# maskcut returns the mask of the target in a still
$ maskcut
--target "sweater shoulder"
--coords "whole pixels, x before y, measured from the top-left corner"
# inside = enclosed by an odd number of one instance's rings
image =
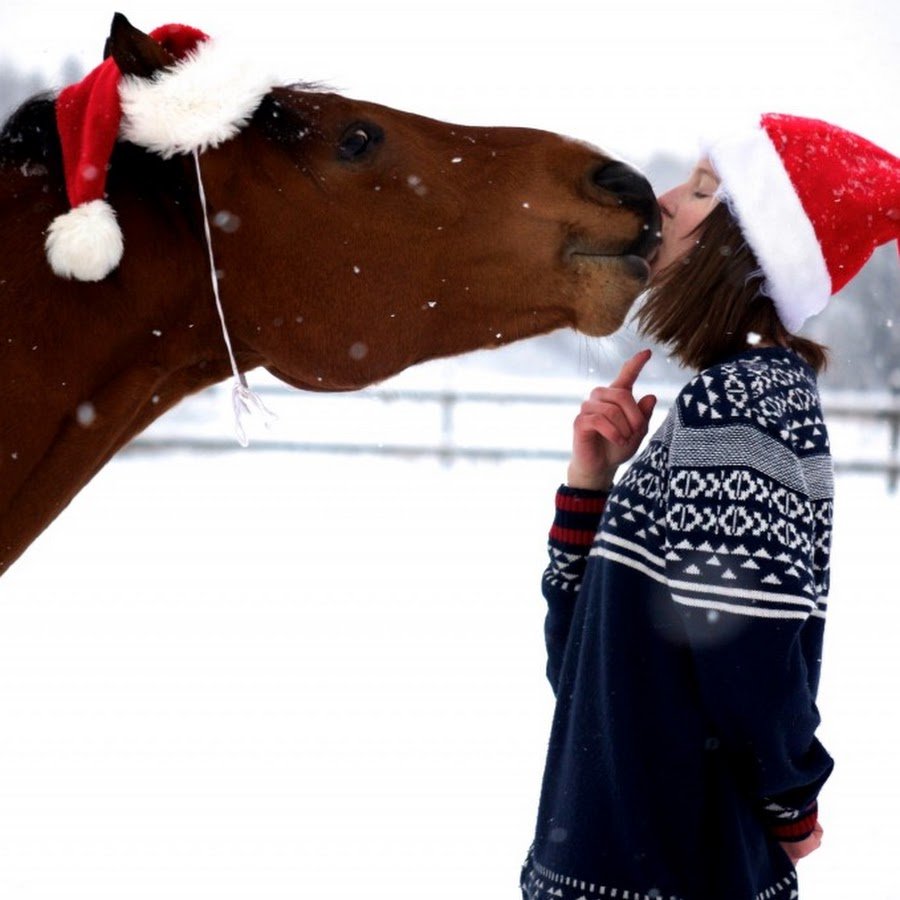
[[[829,453],[827,430],[823,420],[817,384],[813,370],[792,352],[778,348],[768,348],[764,350],[749,351],[712,366],[696,375],[680,392],[675,405],[676,416],[675,427],[709,431],[710,441],[720,439],[723,429],[738,428],[760,432],[800,456]]]

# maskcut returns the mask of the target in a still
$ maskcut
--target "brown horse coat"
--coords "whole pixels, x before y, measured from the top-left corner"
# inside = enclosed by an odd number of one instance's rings
[[[240,371],[262,366],[296,388],[348,391],[377,382],[418,362],[506,343],[567,326],[595,336],[615,331],[647,277],[645,258],[655,245],[659,214],[650,187],[639,175],[589,145],[532,129],[468,127],[448,124],[303,86],[274,87],[241,133],[201,156],[222,304]],[[0,575],[117,450],[181,398],[229,376],[230,367],[215,307],[195,171],[191,157],[163,158],[125,141],[117,144],[108,173],[107,192],[125,239],[123,262],[102,281],[89,283],[60,279],[47,264],[43,244],[48,223],[67,208],[52,97],[30,100],[6,123],[0,139],[0,371],[5,394],[0,414]],[[108,47],[122,72],[147,77],[162,66],[155,43],[117,16]]]

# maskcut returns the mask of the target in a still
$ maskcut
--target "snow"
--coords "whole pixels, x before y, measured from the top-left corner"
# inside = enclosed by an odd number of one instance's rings
[[[544,676],[542,572],[554,491],[565,470],[560,460],[446,463],[428,457],[330,455],[269,450],[221,453],[122,454],[106,467],[2,580],[0,611],[0,896],[24,900],[137,900],[265,897],[518,898],[517,873],[531,838],[553,700]],[[899,897],[892,858],[900,833],[893,811],[900,793],[890,721],[898,675],[896,589],[890,586],[900,502],[877,477],[840,476],[821,703],[821,738],[838,762],[820,801],[826,842],[799,867],[803,898]],[[282,428],[314,430],[323,422],[365,443],[419,443],[440,438],[441,417],[402,401],[377,403],[366,415],[351,395],[342,401],[303,395],[297,403],[270,398]],[[487,446],[557,433],[563,446],[574,411],[548,408],[549,425],[513,408],[485,419],[463,406],[457,412],[459,440],[480,429]],[[184,424],[203,432],[208,402],[224,403],[222,436],[232,433],[226,392],[182,412]]]

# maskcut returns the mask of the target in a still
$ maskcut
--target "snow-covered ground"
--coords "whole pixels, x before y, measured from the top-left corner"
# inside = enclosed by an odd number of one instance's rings
[[[531,836],[553,698],[543,676],[541,572],[554,490],[564,473],[562,462],[481,462],[240,451],[213,455],[183,453],[119,455],[3,578],[0,590],[0,897],[12,900],[224,900],[517,898],[517,872]],[[832,588],[821,699],[823,741],[838,761],[821,799],[825,847],[800,865],[803,900],[900,899],[894,856],[900,835],[894,809],[900,797],[894,740],[895,692],[900,682],[896,572],[900,497],[888,494],[882,478],[839,477]],[[341,425],[375,443],[394,440],[354,413]],[[543,446],[557,429],[524,415],[523,430],[540,431]],[[562,446],[574,410],[562,412]],[[314,418],[311,400],[299,413]],[[412,419],[416,432],[432,425]]]

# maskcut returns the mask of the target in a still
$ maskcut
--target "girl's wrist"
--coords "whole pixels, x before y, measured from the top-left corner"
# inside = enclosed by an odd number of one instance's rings
[[[608,492],[612,489],[616,469],[593,473],[583,473],[570,464],[566,481],[567,486],[574,489],[603,491]]]

